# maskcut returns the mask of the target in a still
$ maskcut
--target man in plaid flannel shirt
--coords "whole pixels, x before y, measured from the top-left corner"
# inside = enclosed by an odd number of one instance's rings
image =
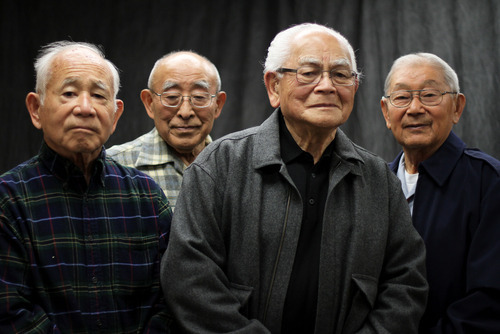
[[[116,99],[119,85],[118,70],[104,56],[98,48],[91,44],[62,41],[50,44],[43,48],[35,64],[36,74],[36,92],[27,94],[26,103],[33,125],[43,131],[43,142],[37,155],[0,176],[0,333],[168,333],[170,320],[159,281],[159,261],[168,244],[172,211],[160,187],[148,176],[132,168],[123,166],[108,158],[103,145],[115,129],[117,122],[123,111],[123,101]]]

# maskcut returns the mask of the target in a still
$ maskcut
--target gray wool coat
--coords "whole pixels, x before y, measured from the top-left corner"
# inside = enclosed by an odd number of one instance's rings
[[[280,156],[278,109],[260,126],[228,135],[210,144],[186,170],[173,219],[169,246],[162,260],[161,280],[167,302],[183,332],[196,333],[280,333],[282,313],[300,231],[303,206],[301,196],[292,181]],[[417,333],[418,324],[426,303],[428,286],[425,277],[425,246],[412,225],[409,210],[398,180],[383,160],[352,143],[341,130],[337,130],[322,231],[316,333]]]

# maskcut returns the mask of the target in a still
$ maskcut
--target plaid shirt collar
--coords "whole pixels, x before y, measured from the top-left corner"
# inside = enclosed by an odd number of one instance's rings
[[[40,162],[46,166],[50,171],[54,175],[62,181],[66,185],[75,180],[76,179],[82,179],[85,183],[83,173],[81,169],[68,159],[60,155],[48,146],[45,141],[43,141],[38,154]],[[98,178],[101,185],[104,186],[104,169],[105,151],[102,147],[100,154],[95,160],[93,164],[92,178],[94,179]]]
[[[169,163],[174,163],[174,165],[178,164],[184,167],[180,169],[182,170],[186,168],[175,150],[163,140],[156,128],[145,135],[144,138],[143,150],[139,154],[135,162],[135,166],[144,166],[159,165]],[[205,146],[212,142],[211,136],[207,136],[205,140]]]

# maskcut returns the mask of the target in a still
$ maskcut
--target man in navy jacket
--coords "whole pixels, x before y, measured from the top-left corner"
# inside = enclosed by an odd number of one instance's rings
[[[467,148],[464,142],[452,132],[452,128],[459,120],[465,105],[465,96],[460,93],[457,75],[447,63],[433,54],[419,53],[403,56],[395,61],[386,79],[381,105],[387,126],[404,149],[390,165],[401,181],[403,190],[410,206],[414,225],[424,239],[427,249],[427,274],[430,287],[428,305],[420,326],[420,333],[500,333],[500,162],[477,149]]]

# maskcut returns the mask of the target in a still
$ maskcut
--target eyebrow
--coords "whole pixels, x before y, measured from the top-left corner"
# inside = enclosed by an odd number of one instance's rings
[[[62,87],[64,87],[74,85],[79,85],[79,84],[81,80],[79,77],[71,77],[64,79],[62,83]],[[92,83],[92,85],[100,89],[104,90],[108,90],[108,85],[107,85],[101,80],[93,80]]]
[[[393,86],[394,90],[407,90],[411,87],[408,84],[404,83],[398,83]],[[439,84],[439,82],[435,80],[429,79],[430,80],[425,80],[423,83],[423,87],[430,86],[438,86]]]
[[[203,80],[198,80],[200,81],[196,81],[191,85],[191,89],[200,88],[209,90],[208,89],[210,88],[210,84],[207,81]],[[165,81],[163,85],[163,91],[167,91],[169,89],[176,88],[180,88],[180,84],[176,82],[170,81]]]
[[[345,58],[339,58],[328,64],[333,68],[338,67],[351,67],[351,64],[349,60]],[[319,59],[310,57],[305,57],[300,59],[299,60],[299,66],[301,66],[306,64],[310,64],[318,66],[322,66],[322,62]]]

